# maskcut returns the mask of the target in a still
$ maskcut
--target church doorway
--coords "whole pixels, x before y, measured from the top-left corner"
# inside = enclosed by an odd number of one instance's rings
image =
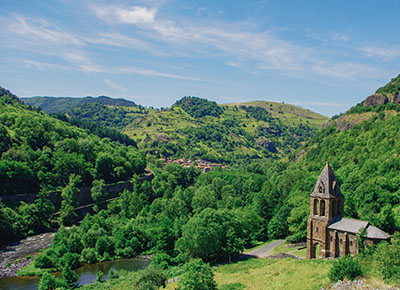
[[[317,241],[316,243],[313,243],[311,249],[311,258],[321,258],[321,253],[320,249],[321,249],[320,245]]]

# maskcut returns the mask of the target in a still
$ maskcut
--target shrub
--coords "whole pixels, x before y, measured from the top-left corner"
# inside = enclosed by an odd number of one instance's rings
[[[362,271],[359,263],[357,259],[353,258],[350,256],[346,256],[341,258],[336,261],[331,269],[329,274],[329,278],[334,282],[345,279],[345,278],[351,280],[355,279],[357,277],[362,275]]]
[[[44,273],[42,277],[39,282],[38,289],[39,290],[44,290],[60,288],[66,288],[68,287],[64,281],[53,276],[48,273]]]
[[[201,259],[193,259],[184,265],[183,269],[185,272],[179,281],[178,289],[181,290],[217,290],[216,283],[214,279],[214,274],[209,264],[204,263]]]
[[[65,282],[68,286],[69,288],[73,288],[75,287],[77,282],[79,279],[79,275],[73,271],[70,267],[66,266],[62,272],[62,276]]]
[[[52,260],[45,254],[39,254],[35,260],[34,264],[36,268],[40,268],[45,269],[50,268],[54,268],[55,266]]]
[[[94,248],[86,248],[84,249],[83,249],[80,260],[84,263],[90,263],[88,264],[94,263],[98,260],[97,257],[96,252]]]
[[[139,290],[149,290],[158,289],[161,287],[165,287],[167,279],[166,275],[161,271],[152,267],[149,267],[141,272],[138,279],[135,281],[134,285],[134,289]]]

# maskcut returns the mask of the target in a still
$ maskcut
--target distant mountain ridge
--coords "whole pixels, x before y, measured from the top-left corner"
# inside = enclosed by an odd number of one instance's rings
[[[66,99],[36,98],[36,105],[41,107],[46,112],[62,112],[66,118],[96,123],[101,126],[114,128],[119,130],[136,141],[139,147],[148,153],[163,158],[185,158],[194,159],[199,158],[210,161],[221,162],[232,162],[239,159],[272,157],[281,158],[300,146],[312,136],[324,123],[328,122],[330,118],[293,105],[261,101],[220,105],[215,102],[197,97],[188,96],[182,98],[170,107],[162,110],[147,108],[129,102],[129,106],[125,106],[125,102],[115,102],[108,99],[96,98]],[[67,103],[75,100],[75,104]],[[64,107],[64,101],[69,105]],[[99,103],[98,100],[107,102]]]
[[[24,103],[31,106],[41,108],[45,112],[49,114],[56,113],[63,113],[76,107],[83,104],[89,103],[93,103],[106,105],[113,106],[136,107],[136,103],[122,98],[115,99],[107,96],[103,96],[93,97],[89,96],[80,98],[70,97],[62,97],[40,96],[34,96],[36,97],[22,98],[21,99]]]

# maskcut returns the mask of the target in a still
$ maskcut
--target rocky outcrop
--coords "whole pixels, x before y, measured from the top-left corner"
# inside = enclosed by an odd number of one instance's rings
[[[266,149],[270,152],[272,153],[276,153],[278,152],[276,147],[274,143],[270,140],[266,139],[260,139],[256,141],[256,145],[260,147],[262,147]]]
[[[393,99],[393,103],[396,104],[400,104],[400,93],[395,93]]]
[[[382,104],[386,104],[388,101],[389,100],[385,97],[381,95],[372,95],[367,97],[364,103],[364,107],[371,106],[376,106]]]

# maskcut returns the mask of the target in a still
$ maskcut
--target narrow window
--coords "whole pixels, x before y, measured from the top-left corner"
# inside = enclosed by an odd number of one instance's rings
[[[318,215],[318,200],[316,199],[314,199],[314,213],[312,214],[317,215]]]
[[[318,234],[318,227],[316,227],[316,231]]]
[[[321,203],[321,213],[320,214],[321,216],[325,216],[325,200],[322,200]]]

